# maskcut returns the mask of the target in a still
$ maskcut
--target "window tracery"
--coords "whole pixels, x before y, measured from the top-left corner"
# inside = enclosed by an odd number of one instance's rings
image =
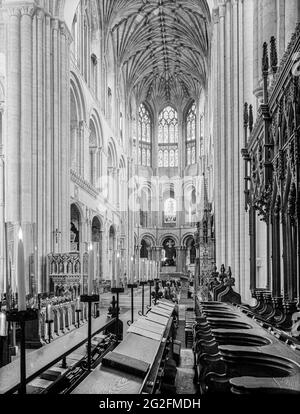
[[[178,117],[177,112],[173,107],[168,106],[161,112],[159,117],[158,138],[159,147],[158,154],[158,167],[178,167]]]
[[[139,165],[147,167],[151,167],[151,151],[152,147],[151,140],[151,119],[149,111],[146,108],[144,104],[141,104],[139,110],[139,123],[138,128],[139,150]]]
[[[196,163],[196,119],[197,121],[196,112],[196,107],[195,102],[191,107],[187,115],[186,120],[186,165],[192,165]]]

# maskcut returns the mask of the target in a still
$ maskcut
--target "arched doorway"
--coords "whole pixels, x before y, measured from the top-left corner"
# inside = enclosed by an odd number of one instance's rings
[[[80,251],[81,231],[81,216],[80,212],[78,208],[75,204],[71,204],[71,213],[70,234],[70,251],[73,252],[78,252]]]
[[[169,237],[167,237],[163,242],[162,247],[163,245],[162,254],[162,267],[175,267],[176,265],[176,250],[175,246],[176,244],[173,238]]]
[[[92,240],[94,252],[95,262],[95,273],[97,281],[102,279],[102,238],[101,227],[101,223],[98,217],[94,217],[92,223]]]

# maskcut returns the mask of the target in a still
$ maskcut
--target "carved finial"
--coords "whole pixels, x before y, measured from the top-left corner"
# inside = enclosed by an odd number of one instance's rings
[[[277,195],[277,196],[274,208],[274,213],[275,217],[278,217],[281,209],[281,199],[280,195]]]
[[[233,277],[232,276],[232,273],[230,265],[228,268],[228,273],[227,273],[229,278]]]
[[[297,195],[296,186],[294,182],[293,182],[291,186],[289,195],[288,200],[288,213],[290,217],[292,224],[296,223],[295,222],[296,204],[296,199]]]
[[[244,106],[244,127],[247,128],[248,126],[249,119],[248,108],[248,103],[245,103]]]
[[[276,44],[276,40],[274,36],[272,36],[270,42],[270,56],[272,72],[275,74],[277,72],[278,64],[277,48]]]
[[[262,66],[262,70],[263,74],[264,74],[268,73],[269,69],[269,65],[268,48],[268,44],[265,42],[263,45],[263,49]]]
[[[252,132],[253,128],[253,107],[251,104],[249,107],[249,127],[250,133]]]

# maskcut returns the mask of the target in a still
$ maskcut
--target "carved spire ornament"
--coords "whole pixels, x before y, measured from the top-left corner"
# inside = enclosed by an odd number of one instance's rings
[[[268,49],[268,45],[266,42],[263,44],[263,48],[262,65],[262,69],[263,75],[268,74],[269,68],[269,64]]]
[[[253,107],[251,104],[249,107],[249,127],[250,133],[252,133],[253,127]]]
[[[270,56],[271,66],[272,72],[275,74],[277,72],[278,64],[277,47],[276,44],[276,40],[274,36],[272,36],[270,42]]]
[[[248,126],[249,120],[248,107],[248,103],[245,103],[244,106],[244,127],[247,128]]]

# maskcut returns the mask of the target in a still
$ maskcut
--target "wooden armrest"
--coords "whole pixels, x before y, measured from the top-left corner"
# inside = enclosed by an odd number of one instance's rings
[[[229,383],[229,379],[231,379],[227,376],[226,372],[223,373],[209,372],[205,375],[205,382],[209,383],[210,382],[225,383]]]
[[[198,356],[198,362],[204,361],[207,362],[216,362],[220,360],[221,358],[220,354],[218,353],[214,354],[202,353],[202,354]]]

